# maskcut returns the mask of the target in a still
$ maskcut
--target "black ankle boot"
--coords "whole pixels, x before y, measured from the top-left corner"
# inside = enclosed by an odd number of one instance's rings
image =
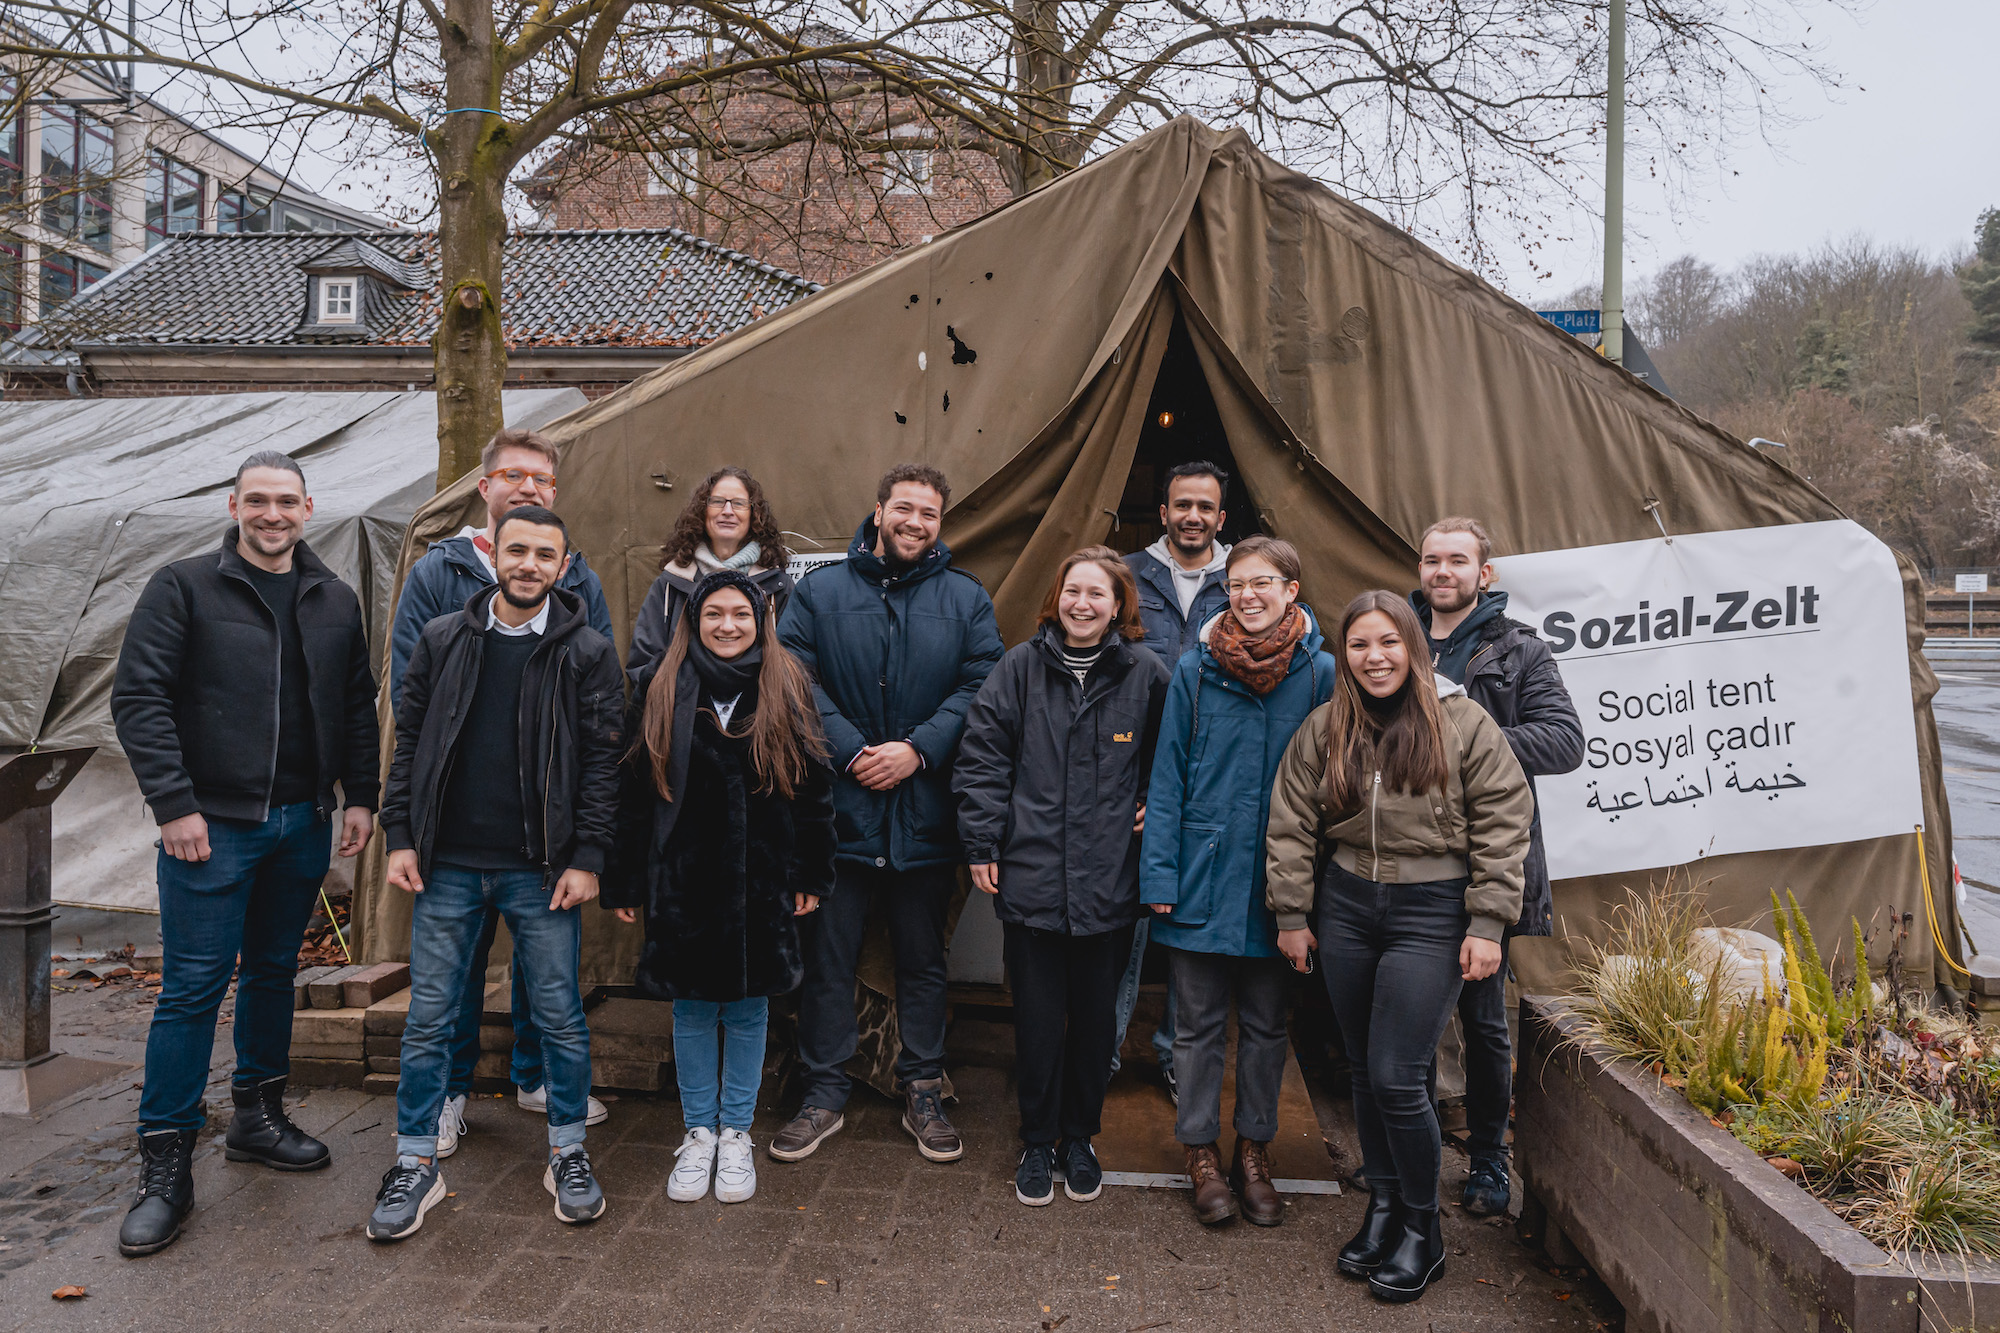
[[[330,1153],[326,1146],[298,1129],[285,1114],[282,1098],[287,1080],[281,1076],[254,1083],[231,1085],[235,1112],[225,1135],[225,1155],[228,1160],[258,1162],[286,1172],[322,1169],[330,1163]]]
[[[1377,1270],[1391,1250],[1400,1234],[1401,1201],[1399,1195],[1385,1190],[1371,1190],[1369,1204],[1361,1228],[1339,1253],[1337,1265],[1340,1272],[1354,1278],[1367,1278]]]
[[[166,1130],[140,1134],[141,1180],[138,1196],[120,1228],[120,1252],[127,1257],[145,1256],[165,1248],[178,1238],[184,1218],[193,1208],[191,1157],[196,1138],[195,1130]]]
[[[1380,1300],[1394,1303],[1413,1302],[1444,1273],[1444,1251],[1439,1214],[1435,1209],[1424,1212],[1406,1209],[1403,1213],[1401,1229],[1393,1247],[1369,1279],[1371,1293]]]

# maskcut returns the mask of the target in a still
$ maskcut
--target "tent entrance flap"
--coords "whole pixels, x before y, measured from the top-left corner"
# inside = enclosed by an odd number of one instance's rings
[[[1148,547],[1165,533],[1159,518],[1163,484],[1172,467],[1199,460],[1213,462],[1230,477],[1224,498],[1225,522],[1219,539],[1230,545],[1260,530],[1256,511],[1244,482],[1221,415],[1205,376],[1184,318],[1176,308],[1166,347],[1153,387],[1118,510],[1118,520],[1106,543],[1126,555]]]

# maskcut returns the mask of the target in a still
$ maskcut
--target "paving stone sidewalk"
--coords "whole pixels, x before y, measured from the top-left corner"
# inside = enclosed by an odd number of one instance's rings
[[[943,1167],[921,1161],[900,1126],[897,1106],[858,1092],[844,1131],[807,1162],[782,1166],[759,1156],[759,1194],[745,1205],[673,1204],[663,1192],[682,1124],[674,1097],[621,1097],[588,1141],[611,1205],[603,1220],[581,1229],[559,1225],[541,1183],[544,1125],[503,1099],[475,1099],[471,1132],[443,1169],[452,1195],[414,1238],[394,1247],[369,1244],[361,1230],[393,1143],[394,1101],[341,1090],[310,1091],[295,1117],[334,1149],[331,1170],[299,1177],[226,1161],[210,1136],[196,1164],[197,1209],[180,1244],[145,1261],[119,1258],[115,1234],[133,1182],[134,1077],[107,1084],[36,1122],[8,1122],[0,1139],[0,1261],[0,1330],[424,1330],[837,1330],[1100,1331],[1366,1328],[1451,1333],[1619,1328],[1622,1316],[1586,1274],[1552,1272],[1504,1226],[1455,1215],[1446,1222],[1453,1253],[1445,1279],[1418,1305],[1384,1308],[1332,1271],[1332,1254],[1359,1221],[1359,1196],[1295,1198],[1281,1228],[1200,1228],[1179,1192],[1110,1187],[1098,1202],[1027,1209],[1013,1199],[1012,1090],[1003,1066],[954,1060],[967,1158]],[[136,1061],[143,1050],[145,1004],[109,987],[57,996],[59,1044],[78,1053]],[[779,1117],[765,1107],[754,1134],[764,1143]],[[72,1283],[90,1294],[58,1303],[49,1293]],[[217,1078],[227,1081],[227,1028],[218,1043]],[[1462,1160],[1447,1154],[1447,1183],[1462,1177]]]

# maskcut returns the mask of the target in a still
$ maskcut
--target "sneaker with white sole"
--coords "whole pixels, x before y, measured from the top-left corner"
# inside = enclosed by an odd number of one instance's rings
[[[701,1127],[688,1130],[681,1145],[674,1151],[677,1161],[668,1181],[668,1196],[672,1201],[689,1202],[704,1198],[708,1194],[717,1154],[717,1139],[714,1131]]]
[[[748,1132],[741,1129],[723,1128],[718,1142],[714,1181],[715,1198],[721,1203],[738,1203],[750,1199],[756,1191],[756,1178],[753,1156],[753,1145]]]
[[[587,1154],[581,1145],[561,1150],[550,1159],[545,1171],[544,1186],[555,1198],[554,1212],[559,1221],[569,1224],[588,1222],[602,1215],[606,1207],[606,1201],[592,1171]]]
[[[419,1230],[428,1211],[446,1196],[446,1187],[436,1160],[424,1161],[414,1156],[399,1156],[395,1165],[384,1175],[366,1230],[367,1238],[376,1241],[400,1241]]]
[[[441,1109],[437,1130],[437,1140],[435,1156],[440,1159],[453,1155],[458,1147],[460,1137],[468,1127],[464,1115],[467,1098],[463,1094],[455,1097],[447,1097]]]
[[[517,1088],[517,1105],[522,1110],[546,1117],[547,1111],[547,1096],[545,1085],[531,1090]],[[605,1104],[594,1096],[587,1096],[587,1108],[584,1125],[595,1126],[604,1122],[608,1117],[608,1110]]]

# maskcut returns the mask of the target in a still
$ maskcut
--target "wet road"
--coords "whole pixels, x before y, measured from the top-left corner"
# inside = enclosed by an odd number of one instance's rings
[[[1932,663],[1942,685],[1933,705],[1941,741],[1956,853],[1965,886],[1964,917],[1981,953],[2000,954],[2000,663],[1937,660]]]

